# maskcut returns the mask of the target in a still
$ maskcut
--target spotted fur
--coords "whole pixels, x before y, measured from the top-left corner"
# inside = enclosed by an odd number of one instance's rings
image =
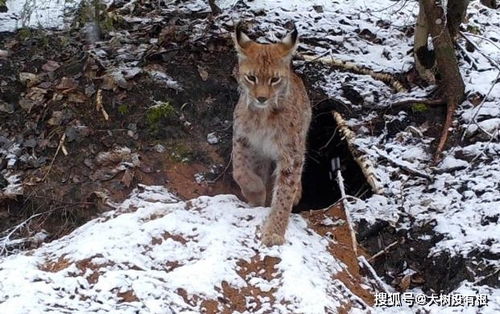
[[[233,141],[232,159],[233,163],[233,176],[247,201],[254,206],[264,206],[267,199],[271,199],[271,212],[262,226],[262,244],[269,246],[283,244],[290,213],[294,204],[298,203],[302,195],[301,177],[306,146],[306,137],[311,118],[311,107],[303,82],[294,72],[291,66],[291,58],[297,46],[297,30],[292,31],[281,42],[273,44],[260,44],[253,41],[237,26],[234,39],[238,56],[238,79],[240,90],[240,97],[234,112]],[[267,187],[273,185],[271,198]]]

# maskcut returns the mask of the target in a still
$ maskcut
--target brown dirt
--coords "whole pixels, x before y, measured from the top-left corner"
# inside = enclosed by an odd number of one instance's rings
[[[361,273],[357,259],[352,248],[352,237],[347,223],[335,226],[325,226],[322,222],[325,218],[329,218],[335,222],[340,219],[346,222],[346,215],[341,202],[326,209],[304,212],[302,214],[309,222],[309,226],[320,235],[325,237],[334,238],[329,247],[331,254],[344,263],[347,267],[347,269],[335,275],[335,278],[341,280],[351,291],[370,305],[374,305],[374,296],[373,292],[362,288],[360,284],[366,282]],[[358,254],[366,255],[362,248],[358,246]]]

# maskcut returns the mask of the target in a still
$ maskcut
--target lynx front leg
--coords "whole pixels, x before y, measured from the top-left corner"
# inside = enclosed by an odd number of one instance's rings
[[[266,219],[262,228],[262,243],[267,246],[280,245],[284,243],[285,239],[285,234],[288,224],[289,216],[293,205],[296,200],[296,193],[298,192],[301,178],[303,160],[295,160],[294,162],[278,165],[278,171],[273,195],[270,215]]]
[[[261,177],[256,172],[255,166],[259,161],[257,155],[253,152],[244,138],[239,138],[234,140],[233,145],[232,157],[233,169],[233,178],[238,183],[243,195],[251,206],[264,206],[266,199],[266,189],[265,184]]]

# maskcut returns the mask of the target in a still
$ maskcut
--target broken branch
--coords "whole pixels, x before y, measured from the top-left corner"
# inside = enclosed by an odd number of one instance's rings
[[[375,169],[372,163],[368,157],[358,149],[356,144],[354,143],[355,139],[355,133],[347,126],[347,122],[343,118],[341,114],[333,110],[332,113],[339,129],[348,144],[348,148],[352,155],[354,159],[360,167],[367,181],[372,189],[373,193],[378,194],[382,194],[384,191],[382,185],[378,179],[375,174]]]

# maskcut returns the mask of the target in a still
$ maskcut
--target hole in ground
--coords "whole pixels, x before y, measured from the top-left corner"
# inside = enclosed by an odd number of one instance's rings
[[[300,203],[294,208],[294,212],[325,208],[333,204],[341,198],[340,190],[336,181],[336,170],[334,174],[332,167],[332,160],[339,158],[346,194],[362,198],[366,198],[372,195],[371,189],[364,176],[360,168],[353,158],[348,148],[346,141],[342,139],[340,132],[337,128],[337,124],[331,112],[331,108],[313,110],[313,116],[308,136],[308,146],[304,171],[302,176],[303,194]]]

